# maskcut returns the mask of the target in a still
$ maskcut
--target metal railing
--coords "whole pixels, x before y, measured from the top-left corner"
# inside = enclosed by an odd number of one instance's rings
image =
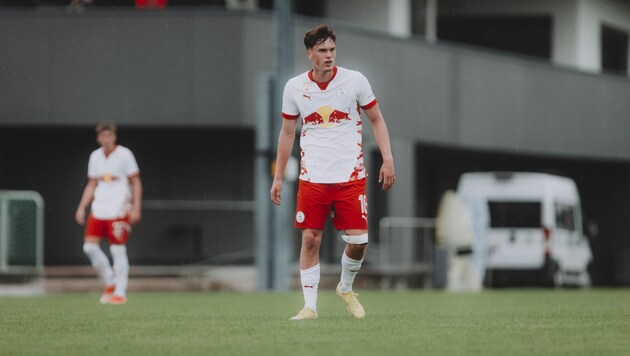
[[[369,260],[374,261],[373,272],[381,274],[384,286],[394,284],[400,288],[408,287],[410,278],[419,278],[423,287],[431,287],[433,264],[433,258],[435,235],[435,219],[431,218],[405,217],[384,217],[379,222],[379,240],[375,243],[370,243],[369,253],[373,253]]]
[[[237,211],[254,212],[254,202],[246,200],[162,200],[155,199],[151,200],[143,200],[143,210],[182,210],[205,211]]]

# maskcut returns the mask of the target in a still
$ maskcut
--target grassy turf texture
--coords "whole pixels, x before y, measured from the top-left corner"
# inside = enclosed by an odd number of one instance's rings
[[[457,294],[440,291],[360,291],[360,300],[368,313],[364,320],[353,320],[346,313],[345,307],[330,290],[320,291],[318,307],[319,319],[312,321],[288,321],[303,306],[300,292],[282,293],[131,293],[127,305],[99,305],[97,294],[79,294],[0,298],[0,355],[327,355],[630,355],[630,289],[557,290],[514,289]]]

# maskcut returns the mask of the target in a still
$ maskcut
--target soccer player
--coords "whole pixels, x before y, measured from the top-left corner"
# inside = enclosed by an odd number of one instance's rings
[[[104,280],[106,287],[99,301],[104,304],[125,304],[127,300],[126,295],[129,267],[126,245],[131,229],[131,225],[138,223],[141,218],[142,185],[138,165],[132,152],[127,148],[116,144],[116,125],[110,122],[104,122],[96,126],[96,139],[101,147],[90,154],[88,165],[88,181],[77,209],[75,219],[81,225],[86,224],[83,250],[94,268]],[[113,268],[100,246],[101,240],[104,236],[108,240],[113,261]],[[86,208],[91,202],[91,210],[86,222]]]
[[[295,227],[301,229],[300,273],[305,305],[291,320],[317,319],[317,295],[320,276],[319,252],[325,221],[332,211],[332,221],[336,229],[343,232],[341,238],[347,243],[341,260],[342,272],[336,293],[346,305],[349,314],[355,318],[364,318],[365,312],[352,289],[353,281],[362,264],[368,241],[368,215],[366,189],[366,171],[363,160],[361,108],[370,120],[383,160],[378,178],[383,190],[387,190],[395,183],[395,171],[387,127],[368,80],[359,72],[336,66],[336,36],[329,25],[319,25],[308,31],[304,38],[306,53],[312,64],[312,69],[289,80],[284,88],[282,110],[283,124],[279,135],[275,175],[270,192],[271,200],[277,205],[281,205],[282,178],[294,143],[298,117],[302,118],[300,138],[301,154],[300,172],[295,221]]]

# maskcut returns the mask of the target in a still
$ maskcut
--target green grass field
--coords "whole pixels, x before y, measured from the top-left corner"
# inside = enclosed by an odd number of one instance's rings
[[[455,294],[439,291],[388,292],[362,291],[359,297],[368,313],[364,320],[354,320],[347,316],[345,308],[332,291],[320,291],[318,321],[287,321],[302,305],[301,292],[248,294],[226,293],[130,293],[128,304],[123,306],[98,305],[98,294],[82,294],[0,298],[0,355],[201,355],[471,355],[528,355],[535,354],[558,355],[630,355],[630,289],[611,290],[491,290],[476,294]]]

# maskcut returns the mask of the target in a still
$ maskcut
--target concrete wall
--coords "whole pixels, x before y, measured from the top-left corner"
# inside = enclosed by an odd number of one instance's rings
[[[371,1],[367,5],[364,1],[356,0],[349,0],[347,1],[326,1],[326,11],[327,19],[340,22],[348,23],[366,29],[386,32],[389,28],[389,24],[390,20],[388,15],[390,11],[389,0],[379,0]]]
[[[341,1],[329,0],[325,2],[326,14],[326,18],[333,21],[337,21],[347,23],[361,28],[386,32],[392,35],[403,37],[409,37],[411,33],[411,0],[373,0],[368,3],[360,0],[347,0]]]
[[[122,11],[76,15],[28,13],[5,13],[0,16],[0,42],[5,49],[0,56],[0,125],[89,125],[106,118],[133,125],[187,125],[253,127],[257,75],[274,70],[273,24],[270,17],[227,12],[189,12],[155,13]],[[629,131],[630,103],[626,99],[630,93],[630,81],[624,78],[593,75],[556,68],[543,63],[445,45],[430,45],[420,41],[397,39],[336,23],[338,34],[338,64],[360,70],[368,77],[387,117],[392,121],[391,133],[394,137],[466,147],[525,151],[542,154],[578,156],[630,160],[630,145],[623,134]],[[304,31],[315,23],[297,20],[295,28],[295,73],[306,70],[309,65],[301,43]]]
[[[466,0],[441,0],[439,4],[439,15],[488,15],[501,16],[550,14],[553,18],[552,41],[552,61],[557,64],[564,65],[590,72],[599,72],[601,68],[601,26],[604,24],[630,32],[630,7],[627,2],[616,0],[561,0],[555,1],[533,0],[483,0],[475,1],[473,7]]]
[[[574,0],[549,1],[541,0],[509,0],[505,1],[497,0],[487,0],[475,1],[474,7],[464,0],[441,0],[439,4],[438,16],[467,15],[473,16],[486,15],[504,17],[518,15],[551,15],[553,20],[552,31],[552,62],[559,64],[579,68],[580,59],[578,50],[580,46],[579,42],[584,34],[579,31],[578,14],[578,2]]]
[[[630,7],[628,3],[624,1],[613,0],[595,1],[579,1],[578,18],[579,23],[577,36],[579,40],[578,64],[580,68],[589,69],[599,71],[601,68],[601,29],[603,25],[612,27],[630,34]],[[628,49],[629,53],[628,57],[630,61],[630,46]]]
[[[109,119],[132,123],[180,125],[237,125],[242,123],[242,102],[240,92],[242,49],[240,45],[230,45],[225,29],[241,34],[242,18],[223,11],[219,14],[202,12],[173,13],[119,11],[78,14],[50,13],[0,13],[0,42],[3,54],[0,58],[0,124],[74,125]]]

